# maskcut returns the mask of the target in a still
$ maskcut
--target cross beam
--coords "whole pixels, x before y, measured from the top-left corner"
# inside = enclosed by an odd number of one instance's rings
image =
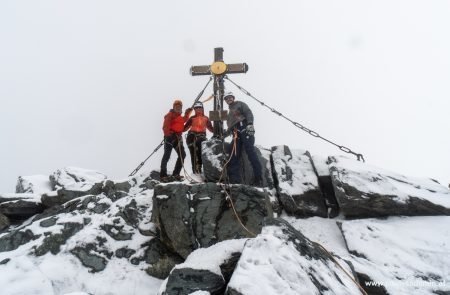
[[[192,66],[190,69],[191,76],[213,75],[214,79],[214,110],[210,112],[209,118],[214,122],[214,136],[221,136],[223,131],[223,121],[226,120],[227,112],[223,110],[224,83],[223,78],[226,74],[245,73],[247,72],[249,67],[246,63],[230,64],[223,63],[223,48],[214,48],[214,62],[210,65]]]

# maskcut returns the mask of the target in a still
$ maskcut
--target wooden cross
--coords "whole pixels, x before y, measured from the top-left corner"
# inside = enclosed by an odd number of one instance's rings
[[[213,75],[214,79],[214,110],[210,112],[209,116],[210,120],[214,122],[214,136],[222,136],[223,128],[223,121],[226,120],[227,115],[227,111],[223,111],[224,83],[223,79],[226,74],[245,73],[248,71],[248,66],[246,63],[232,64],[225,64],[223,60],[223,48],[214,48],[214,61],[212,65],[192,66],[190,72],[192,76]]]

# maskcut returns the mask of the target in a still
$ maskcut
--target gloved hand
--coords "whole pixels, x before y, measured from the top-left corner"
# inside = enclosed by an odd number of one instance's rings
[[[185,115],[190,114],[191,113],[193,109],[191,108],[187,108],[185,111]]]
[[[251,124],[250,124],[246,126],[246,131],[247,135],[252,136],[255,134],[255,130],[253,125]]]

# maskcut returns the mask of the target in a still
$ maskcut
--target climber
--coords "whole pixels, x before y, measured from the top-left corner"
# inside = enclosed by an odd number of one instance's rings
[[[186,155],[184,149],[182,135],[184,124],[188,119],[192,110],[191,108],[186,109],[184,116],[182,116],[182,104],[181,100],[175,100],[173,103],[173,108],[165,115],[163,124],[164,140],[164,152],[161,163],[160,176],[161,181],[166,182],[173,180],[182,180],[180,173]],[[174,148],[178,156],[172,175],[172,177],[168,177],[167,172],[167,164],[170,158],[172,151]]]
[[[202,102],[195,102],[194,107],[195,115],[187,120],[184,126],[184,131],[189,130],[186,140],[191,156],[192,170],[194,174],[200,174],[202,170],[202,160],[201,156],[202,142],[206,140],[206,129],[213,133],[213,127],[211,122],[208,117],[204,115],[204,110]]]
[[[254,147],[255,139],[254,134],[255,134],[253,114],[248,105],[241,101],[235,101],[235,97],[231,91],[224,94],[224,99],[228,105],[229,111],[227,118],[227,130],[224,131],[224,136],[232,135],[233,137],[231,144],[232,147],[235,146],[235,153],[232,154],[229,164],[229,179],[231,183],[241,183],[240,167],[239,163],[241,158],[242,148],[244,148],[253,169],[254,179],[254,186],[263,186],[262,173],[262,167],[257,155]]]

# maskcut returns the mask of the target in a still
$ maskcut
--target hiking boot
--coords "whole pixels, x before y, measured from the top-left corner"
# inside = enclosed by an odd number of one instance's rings
[[[177,175],[172,175],[172,181],[182,181],[184,180],[183,176]]]
[[[172,181],[170,176],[162,176],[164,177],[160,177],[160,182],[165,183],[171,182]]]

